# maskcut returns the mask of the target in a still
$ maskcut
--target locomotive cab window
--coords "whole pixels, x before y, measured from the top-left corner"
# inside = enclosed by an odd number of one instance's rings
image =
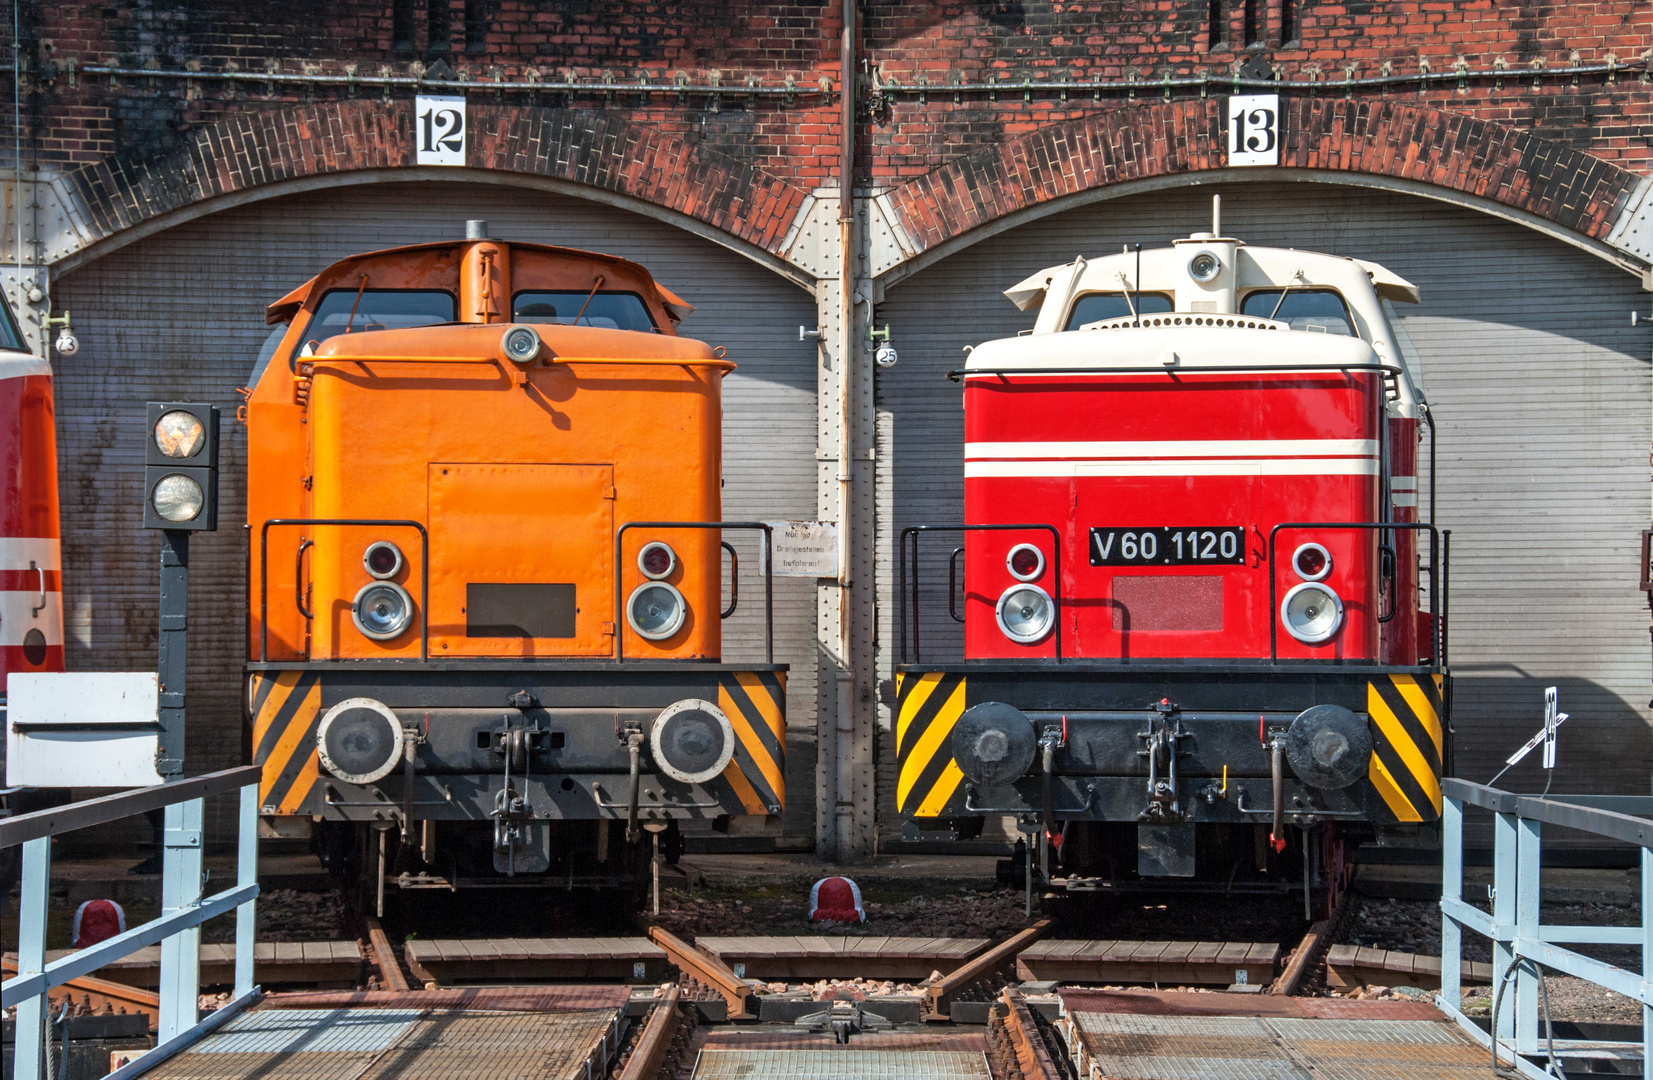
[[[594,294],[588,291],[525,291],[517,293],[513,299],[512,318],[514,322],[535,323],[574,324],[649,333],[655,331],[655,325],[642,298],[635,293],[619,292],[598,292]]]
[[[1340,293],[1329,289],[1293,289],[1284,291],[1277,289],[1261,289],[1247,293],[1242,302],[1243,315],[1274,319],[1288,323],[1293,330],[1324,333],[1339,336],[1356,336],[1351,319]]]
[[[294,351],[295,358],[308,343],[323,341],[346,332],[361,332],[409,328],[455,322],[457,317],[457,301],[452,293],[436,290],[361,290],[349,289],[334,289],[325,293]]]
[[[1172,299],[1169,295],[1157,293],[1144,293],[1139,297],[1134,294],[1128,296],[1124,293],[1090,293],[1080,297],[1073,307],[1065,329],[1074,330],[1092,322],[1133,316],[1133,304],[1139,304],[1143,315],[1170,313],[1174,307]]]
[[[0,299],[0,350],[28,352],[28,346],[24,341],[8,303]]]

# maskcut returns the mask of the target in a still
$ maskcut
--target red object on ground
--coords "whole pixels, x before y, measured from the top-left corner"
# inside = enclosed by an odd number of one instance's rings
[[[859,888],[852,880],[842,877],[829,877],[819,881],[811,888],[810,919],[816,921],[865,922],[866,917]]]
[[[124,911],[118,904],[110,900],[99,899],[84,902],[77,910],[73,921],[72,946],[77,949],[87,947],[113,937],[126,930]]]

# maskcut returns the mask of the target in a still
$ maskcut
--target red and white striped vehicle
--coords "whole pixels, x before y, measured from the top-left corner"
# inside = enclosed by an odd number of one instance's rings
[[[1402,361],[1383,301],[1417,302],[1417,289],[1381,266],[1348,257],[1246,245],[1213,229],[1160,248],[1052,266],[1006,291],[1018,307],[1039,312],[1031,333],[979,345],[955,377],[964,383],[964,526],[913,527],[902,532],[902,648],[897,715],[900,807],[915,826],[965,828],[985,814],[1021,814],[1052,878],[1073,888],[1112,888],[1144,878],[1197,875],[1264,888],[1336,888],[1344,838],[1437,819],[1447,731],[1442,537],[1419,517],[1417,465],[1427,406]],[[962,661],[938,663],[907,648],[928,616],[917,602],[923,566],[936,569],[962,545],[962,591],[948,601],[964,623]],[[947,546],[919,541],[941,531]]]
[[[64,665],[58,497],[52,372],[48,360],[31,353],[10,309],[0,299],[0,705],[4,702],[4,679],[12,672],[63,671]]]

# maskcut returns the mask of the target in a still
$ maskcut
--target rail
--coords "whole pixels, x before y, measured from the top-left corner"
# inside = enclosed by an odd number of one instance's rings
[[[128,1080],[155,1066],[229,1019],[258,998],[260,991],[253,983],[254,902],[260,891],[256,882],[259,767],[246,766],[0,820],[0,849],[23,845],[17,974],[0,984],[0,1008],[17,1007],[14,1080],[38,1080],[54,1071],[47,1059],[51,1050],[49,992],[148,946],[161,944],[158,1046],[109,1075],[108,1080]],[[47,964],[45,958],[52,840],[55,836],[165,807],[161,916]],[[203,898],[203,818],[205,797],[240,790],[237,886]],[[231,911],[236,912],[235,989],[230,1003],[199,1019],[200,924]]]
[[[953,1002],[958,994],[985,978],[1014,964],[1018,954],[1050,931],[1054,924],[1051,919],[1042,919],[988,950],[969,960],[928,987],[927,994],[933,1011],[940,1016],[948,1016]]]
[[[428,660],[429,535],[425,526],[418,521],[399,519],[340,518],[315,518],[283,519],[266,519],[260,530],[259,562],[260,663],[268,663],[268,535],[271,527],[338,526],[369,526],[389,528],[414,528],[419,532],[421,540],[421,590],[418,604],[420,628],[420,660]],[[310,615],[303,603],[302,579],[295,583],[295,604],[308,621]],[[300,574],[306,542],[301,540],[295,572]]]
[[[966,378],[986,376],[1034,376],[1045,377],[1079,375],[1083,376],[1156,374],[1165,375],[1256,373],[1291,374],[1301,372],[1346,372],[1369,371],[1382,373],[1386,396],[1392,400],[1398,398],[1398,381],[1404,372],[1400,366],[1389,364],[1330,364],[1288,363],[1272,365],[1264,364],[1168,365],[1117,367],[1059,367],[963,368],[950,370],[946,375],[950,381],[961,382]]]
[[[665,951],[669,960],[683,972],[712,989],[724,998],[730,1019],[751,1019],[754,1013],[747,1006],[754,989],[747,981],[737,976],[731,968],[720,959],[704,953],[657,925],[649,930],[649,938]]]
[[[1653,969],[1653,796],[1524,796],[1449,777],[1443,781],[1443,854],[1441,991],[1436,1004],[1469,1034],[1523,1075],[1544,1080],[1564,1058],[1622,1046],[1604,1047],[1595,1040],[1555,1040],[1547,1026],[1540,1035],[1540,1007],[1546,996],[1543,967],[1578,978],[1641,1002],[1643,1018],[1643,1076],[1653,1080],[1653,1056],[1645,1052],[1653,1035],[1653,987],[1646,974]],[[1578,830],[1640,849],[1641,925],[1632,927],[1545,925],[1541,918],[1540,872],[1543,825]],[[1494,876],[1489,914],[1463,899],[1463,822],[1467,806],[1491,811],[1494,816]],[[1483,1032],[1461,1009],[1463,933],[1466,929],[1492,940],[1494,1005],[1491,1032]],[[1565,947],[1569,944],[1641,946],[1641,972],[1632,972]],[[1541,1068],[1528,1059],[1546,1057],[1551,1068]],[[1513,1001],[1504,993],[1513,982]]]
[[[1435,612],[1431,670],[1439,672],[1447,668],[1448,622],[1448,605],[1445,590],[1449,582],[1449,555],[1450,529],[1443,532],[1430,523],[1364,522],[1281,522],[1270,529],[1268,549],[1269,587],[1270,663],[1278,663],[1278,636],[1280,619],[1276,617],[1278,604],[1278,576],[1276,568],[1276,542],[1278,533],[1285,529],[1353,530],[1368,531],[1428,531],[1430,538],[1430,556],[1428,568],[1431,604]]]
[[[759,531],[763,537],[763,564],[765,580],[765,622],[766,664],[774,664],[773,530],[771,525],[761,522],[685,521],[636,521],[622,524],[616,532],[614,549],[615,655],[616,662],[624,662],[624,630],[627,622],[624,603],[623,537],[628,530],[640,528]],[[738,602],[738,586],[733,586],[730,607],[719,615],[726,618],[733,613]],[[738,558],[731,563],[732,578],[738,577]],[[721,548],[734,553],[726,543]],[[721,576],[721,549],[719,555],[719,571]]]
[[[908,592],[907,551],[910,542],[912,550],[912,619],[913,663],[921,663],[921,616],[919,598],[919,537],[926,532],[1016,531],[1045,530],[1052,537],[1052,556],[1048,564],[1055,584],[1051,592],[1053,604],[1055,660],[1062,660],[1062,570],[1060,533],[1053,525],[1040,523],[1019,524],[933,525],[909,526],[902,530],[898,547],[898,650],[901,664],[907,663],[907,642],[908,638],[907,609]],[[954,569],[958,553],[956,549],[949,561],[950,590],[954,582]],[[949,613],[954,619],[958,619],[951,590],[948,601]]]

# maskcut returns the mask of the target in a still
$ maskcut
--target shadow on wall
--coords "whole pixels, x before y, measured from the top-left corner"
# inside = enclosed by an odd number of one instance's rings
[[[1551,791],[1638,795],[1653,794],[1653,738],[1641,703],[1627,701],[1613,691],[1591,680],[1561,676],[1537,677],[1511,665],[1468,665],[1455,669],[1453,692],[1453,725],[1455,733],[1455,776],[1474,782],[1486,784],[1504,767],[1505,761],[1543,726],[1545,688],[1556,685],[1560,711],[1570,715],[1557,734],[1557,765]],[[1499,789],[1527,794],[1544,791],[1546,780],[1541,751],[1536,749],[1497,782]]]

